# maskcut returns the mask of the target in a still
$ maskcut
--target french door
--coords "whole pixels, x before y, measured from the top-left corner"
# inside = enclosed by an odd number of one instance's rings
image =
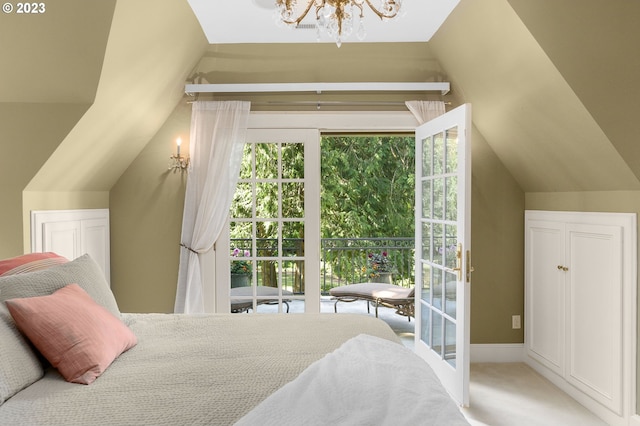
[[[471,105],[465,104],[416,128],[416,310],[415,351],[430,364],[442,383],[457,403],[464,406],[469,405],[469,329],[471,260],[470,237],[471,147],[470,143],[471,121]]]
[[[319,202],[320,198],[319,143],[319,134],[317,130],[299,129],[250,129],[247,134],[241,169],[227,231],[229,235],[227,285],[230,289],[230,308],[233,313],[249,309],[255,312],[288,312],[294,300],[296,306],[304,305],[304,312],[319,312],[320,301],[319,278]]]

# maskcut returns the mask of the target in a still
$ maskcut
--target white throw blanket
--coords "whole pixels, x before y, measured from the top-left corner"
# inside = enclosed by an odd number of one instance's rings
[[[281,388],[262,402],[238,422],[237,426],[250,425],[468,425],[468,423],[426,362],[404,346],[369,335],[362,334],[349,340],[333,352],[312,364],[294,380]]]

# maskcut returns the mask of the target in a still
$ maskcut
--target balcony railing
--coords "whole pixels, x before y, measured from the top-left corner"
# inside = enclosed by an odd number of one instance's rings
[[[386,252],[393,269],[392,279],[394,284],[410,287],[414,285],[414,238],[348,238],[322,239],[321,275],[321,290],[324,295],[333,287],[354,283],[370,281],[367,272],[367,260],[370,253],[379,253]]]
[[[331,288],[348,284],[369,281],[367,274],[367,260],[370,253],[377,253],[386,252],[393,267],[392,283],[406,287],[411,287],[415,284],[414,265],[414,237],[394,237],[392,238],[327,238],[321,240],[321,293],[326,296]],[[273,239],[260,239],[256,242],[258,247],[257,275],[258,285],[275,285],[277,273],[276,262],[271,260],[261,259],[259,257],[270,257],[271,253],[277,253],[277,241]],[[301,261],[295,260],[285,261],[279,266],[282,273],[283,288],[298,293],[303,292],[304,287]],[[283,254],[291,256],[302,255],[304,248],[303,240],[295,239],[284,239],[283,244]],[[251,241],[243,239],[231,239],[231,247],[243,250],[251,250]]]

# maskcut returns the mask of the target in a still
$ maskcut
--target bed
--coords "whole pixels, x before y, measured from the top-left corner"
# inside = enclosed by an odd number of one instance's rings
[[[217,314],[198,315],[121,313],[95,262],[87,255],[75,260],[24,273],[0,276],[0,400],[0,425],[127,425],[376,424],[421,424],[463,425],[468,424],[428,367],[408,349],[403,346],[387,324],[369,316],[345,314],[253,314],[249,315]],[[15,304],[51,300],[72,291],[84,294],[117,320],[129,340],[123,351],[107,364],[101,366],[89,384],[74,383],[65,379],[65,369],[54,360],[55,369],[29,342],[29,334],[14,322]],[[78,306],[73,315],[81,315],[84,308]]]

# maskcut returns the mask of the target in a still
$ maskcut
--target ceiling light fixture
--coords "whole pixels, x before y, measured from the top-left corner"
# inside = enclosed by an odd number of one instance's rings
[[[321,31],[325,30],[329,36],[335,40],[338,47],[342,45],[342,40],[350,36],[353,31],[354,21],[354,15],[358,15],[358,27],[356,35],[361,42],[366,36],[366,30],[364,24],[364,5],[366,5],[382,20],[395,18],[400,11],[402,0],[381,0],[381,4],[378,9],[368,0],[301,0],[301,3],[307,3],[300,13],[297,8],[298,0],[276,0],[277,12],[277,20],[297,27],[307,15],[311,9],[315,8],[316,20],[316,28],[319,41]]]

